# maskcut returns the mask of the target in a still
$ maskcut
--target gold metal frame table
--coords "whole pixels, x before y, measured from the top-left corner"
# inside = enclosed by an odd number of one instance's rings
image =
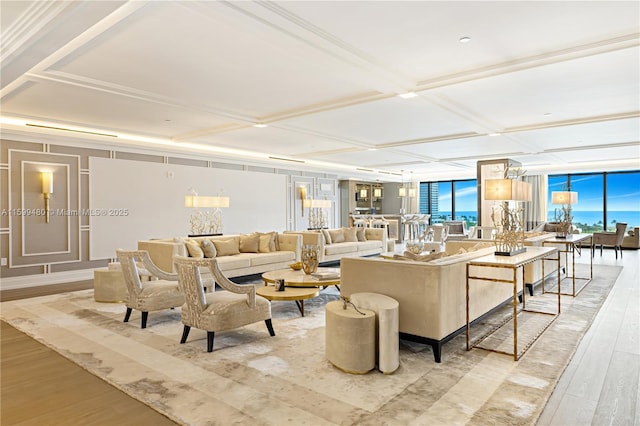
[[[513,318],[513,330],[514,342],[513,353],[482,347],[482,349],[514,356],[516,362],[537,339],[557,318],[561,311],[561,300],[559,292],[557,299],[557,313],[553,313],[526,309],[526,292],[524,287],[525,277],[524,266],[537,261],[543,261],[551,255],[557,254],[558,270],[558,285],[560,285],[560,253],[556,247],[527,247],[525,252],[512,256],[489,255],[470,260],[466,265],[466,346],[468,351],[477,346]],[[470,280],[486,281],[509,284],[513,285],[513,314],[492,330],[484,335],[471,345],[470,342],[469,286],[469,285]],[[520,312],[540,313],[554,317],[542,327],[531,341],[527,342],[523,349],[519,353],[518,348],[517,318]],[[513,270],[513,275],[511,280],[470,275],[470,267],[504,268]],[[518,269],[522,269],[522,308],[518,312],[518,299],[517,276]]]
[[[593,238],[591,234],[568,234],[566,238],[559,238],[555,237],[542,241],[543,248],[547,244],[553,244],[555,245],[564,244],[564,250],[559,249],[559,253],[565,253],[565,265],[567,265],[567,274],[564,279],[572,279],[572,293],[561,293],[560,282],[558,285],[558,292],[563,295],[577,296],[593,279],[593,257],[589,255],[590,261],[590,277],[576,277],[575,266],[575,254],[577,250],[581,256],[582,244],[587,238],[593,246]],[[542,264],[542,274],[543,278],[542,283],[542,293],[551,293],[555,294],[555,292],[545,290],[544,271],[544,261]],[[571,275],[569,275],[568,264],[568,254],[571,253],[572,264]],[[580,288],[576,292],[576,279],[585,281]]]

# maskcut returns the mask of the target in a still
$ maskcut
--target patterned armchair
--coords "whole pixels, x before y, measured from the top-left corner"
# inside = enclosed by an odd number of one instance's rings
[[[133,309],[142,310],[141,327],[146,329],[148,312],[162,310],[181,306],[184,302],[184,298],[178,287],[177,274],[169,274],[158,268],[151,260],[148,252],[144,250],[127,251],[123,250],[116,250],[117,256],[121,266],[128,292],[126,304],[127,310],[125,315],[124,322],[128,322]],[[153,278],[149,281],[141,281],[140,277],[141,273],[149,274]],[[141,262],[146,271],[140,270],[137,262]]]
[[[252,285],[237,285],[224,276],[219,267],[215,258],[189,258],[175,255],[174,262],[178,272],[180,290],[185,294],[185,302],[181,309],[182,319],[184,325],[181,345],[186,342],[191,326],[207,331],[207,352],[212,352],[215,332],[229,330],[264,320],[271,337],[275,335],[271,320],[271,303],[262,297],[256,297],[256,287]],[[208,267],[214,279],[204,283],[201,277],[199,267]],[[214,291],[205,294],[204,286],[209,285],[215,289],[213,281],[226,291]]]
[[[602,250],[604,245],[614,247],[616,260],[618,256],[618,249],[620,249],[620,256],[622,259],[622,243],[626,229],[627,225],[626,223],[616,223],[616,232],[594,232],[592,238],[593,238],[592,251],[592,258],[594,255],[596,246],[600,245],[600,254],[602,257]]]

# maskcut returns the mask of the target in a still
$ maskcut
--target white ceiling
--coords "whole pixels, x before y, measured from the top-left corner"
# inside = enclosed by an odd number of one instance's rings
[[[91,144],[151,149],[280,168],[322,171],[344,178],[399,180],[401,172],[424,180],[475,177],[477,160],[508,158],[521,162],[524,169],[541,172],[640,169],[640,1],[495,1],[287,1],[283,2],[145,1],[1,1],[1,85],[2,129],[4,137],[29,136]],[[119,137],[100,136],[30,127],[26,123],[100,132]],[[396,95],[413,90],[419,96],[404,100]],[[458,42],[464,36],[472,38],[467,44]],[[293,164],[270,156],[299,161]],[[252,127],[257,123],[269,124],[264,128]]]

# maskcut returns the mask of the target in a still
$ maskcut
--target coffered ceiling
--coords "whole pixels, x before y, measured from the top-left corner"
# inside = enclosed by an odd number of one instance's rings
[[[640,3],[636,1],[494,1],[280,1],[153,1],[1,1],[1,86],[2,128],[4,137],[31,137],[75,143],[149,149],[280,168],[321,171],[347,178],[401,180],[401,174],[427,179],[474,177],[477,160],[512,158],[531,171],[619,170],[640,167]],[[47,128],[54,127],[105,134],[71,132]],[[397,96],[412,91],[418,96],[406,99]]]

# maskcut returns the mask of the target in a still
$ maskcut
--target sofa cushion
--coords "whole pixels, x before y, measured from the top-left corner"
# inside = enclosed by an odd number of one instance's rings
[[[342,228],[338,229],[328,230],[328,232],[330,236],[332,244],[338,243],[345,242],[345,239],[344,234]]]
[[[217,253],[215,246],[212,241],[208,239],[205,239],[201,241],[201,245],[204,255],[204,257],[209,258],[215,258]]]
[[[324,238],[325,244],[326,245],[328,245],[332,244],[332,239],[330,234],[328,230],[324,229],[322,229],[322,234]]]
[[[238,254],[240,253],[239,248],[239,237],[232,237],[234,238],[222,239],[214,239],[213,242],[215,246],[217,252],[217,256],[228,256]]]
[[[338,244],[333,244],[329,246],[325,246],[325,255],[332,255],[348,253],[352,252],[356,253],[358,249],[358,243],[346,242]]]
[[[365,228],[363,227],[358,227],[356,233],[357,238],[359,242],[361,242],[366,241]]]
[[[357,250],[360,251],[366,251],[375,249],[382,248],[382,241],[378,240],[371,240],[367,241],[357,242]]]
[[[277,232],[272,232],[268,233],[259,233],[259,247],[258,251],[261,253],[267,253],[276,251]]]
[[[222,271],[234,269],[247,268],[251,266],[251,254],[246,254],[238,254],[231,256],[218,257],[217,260],[219,266]]]
[[[242,253],[259,253],[259,239],[260,237],[258,233],[253,233],[251,234],[246,234],[240,235],[239,242],[239,251]]]
[[[343,233],[345,242],[356,242],[358,241],[357,234],[357,228],[353,227],[351,228],[342,228]]]
[[[190,257],[197,258],[202,258],[204,257],[204,253],[201,247],[199,242],[191,239],[186,239],[185,242],[186,247]]]
[[[291,262],[295,261],[295,253],[290,251],[276,251],[271,253],[247,254],[250,258],[251,266],[257,266],[270,264],[275,263]]]

